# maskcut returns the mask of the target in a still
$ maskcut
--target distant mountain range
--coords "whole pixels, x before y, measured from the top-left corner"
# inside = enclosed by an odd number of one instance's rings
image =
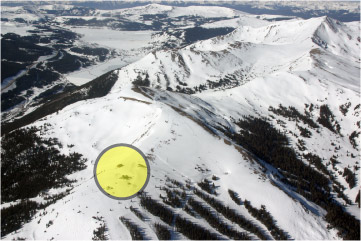
[[[68,1],[68,3],[74,5],[106,10],[134,7],[154,3],[177,6],[192,6],[196,5],[201,6],[223,6],[254,14],[274,14],[288,16],[295,16],[305,18],[324,16],[326,15],[335,19],[346,22],[351,21],[360,21],[360,5],[359,1],[288,1],[238,1],[216,0],[209,1],[205,0],[176,1],[172,0],[157,0],[151,1],[147,0],[129,1],[118,1],[100,0],[98,1]],[[18,5],[29,4],[29,1],[23,2],[19,1],[15,2],[11,1],[5,1],[2,5]],[[45,1],[34,1],[33,4],[44,4],[63,3],[60,1],[53,1],[49,2]]]

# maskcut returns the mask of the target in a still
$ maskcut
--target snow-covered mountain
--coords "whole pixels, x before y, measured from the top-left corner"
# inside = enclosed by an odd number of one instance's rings
[[[292,20],[273,23],[264,21],[262,26],[255,27],[242,25],[232,32],[226,35],[198,42],[180,49],[155,51],[149,54],[142,59],[120,70],[119,74],[123,81],[117,84],[122,85],[128,79],[132,81],[138,77],[148,74],[151,87],[169,88],[176,90],[186,86],[191,89],[198,88],[202,85],[206,86],[231,76],[232,86],[247,82],[252,79],[280,71],[300,72],[317,70],[321,69],[332,73],[344,80],[341,84],[350,83],[350,87],[357,91],[359,87],[359,65],[360,61],[358,53],[359,46],[358,31],[352,27],[326,17],[305,20]],[[325,70],[325,62],[323,58],[324,55],[338,63],[334,66],[327,66]],[[338,67],[348,65],[349,69]]]
[[[2,45],[7,54],[2,56],[2,62],[4,69],[2,73],[2,92],[4,96],[2,100],[2,119],[7,121],[30,112],[38,107],[49,94],[59,93],[76,85],[81,85],[106,72],[124,66],[141,58],[152,51],[168,47],[177,47],[215,36],[228,33],[235,28],[231,26],[227,27],[205,28],[199,26],[219,21],[235,19],[242,12],[219,7],[196,8],[192,10],[188,7],[173,7],[154,4],[128,9],[119,9],[108,11],[60,4],[42,5],[38,6],[28,3],[24,7],[14,6],[3,6],[2,11]],[[195,35],[199,28],[205,32],[199,36]],[[28,79],[32,78],[38,78],[35,82]],[[32,55],[25,58],[25,54]]]
[[[11,152],[14,129],[25,126],[38,128],[37,134],[43,138],[56,138],[60,144],[58,148],[66,157],[73,152],[80,153],[86,160],[84,169],[67,173],[66,177],[74,182],[52,187],[25,199],[44,205],[30,208],[29,215],[17,230],[2,234],[3,238],[50,239],[249,239],[356,239],[359,235],[359,202],[360,172],[360,23],[343,23],[328,17],[306,19],[292,18],[273,22],[271,16],[258,16],[220,7],[175,7],[152,4],[147,6],[112,11],[96,10],[89,16],[74,17],[56,14],[52,21],[67,29],[83,28],[85,36],[92,28],[84,23],[94,17],[97,23],[105,18],[118,18],[140,23],[146,26],[154,26],[154,20],[164,24],[156,30],[150,41],[156,47],[142,47],[140,56],[134,57],[138,52],[129,51],[132,61],[95,79],[80,75],[84,80],[71,90],[49,97],[44,104],[1,126],[7,134],[1,138],[6,144],[2,153]],[[107,147],[117,143],[127,143],[135,146],[144,152],[150,162],[151,178],[144,192],[131,200],[119,201],[108,198],[98,189],[93,176],[94,163],[99,153]],[[228,33],[189,41],[190,28],[197,32],[221,27],[235,28]],[[26,208],[21,199],[6,200],[2,205],[2,215],[22,206]],[[116,31],[113,19],[98,28],[102,30]],[[70,10],[62,6],[40,7],[44,10]],[[71,25],[70,19],[82,19],[82,26]],[[88,38],[88,42],[97,41],[101,45],[109,42]],[[178,18],[178,22],[166,24],[166,20]],[[22,153],[17,153],[13,158],[21,158]],[[2,171],[2,180],[9,178]],[[165,45],[171,40],[175,45]]]

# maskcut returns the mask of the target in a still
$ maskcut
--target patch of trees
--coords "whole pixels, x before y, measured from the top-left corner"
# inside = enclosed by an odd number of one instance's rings
[[[194,217],[199,217],[199,214],[196,213],[195,210],[194,210],[187,204],[186,204],[183,209],[183,210],[189,214],[190,215]]]
[[[300,139],[298,139],[298,143],[297,141],[296,145],[300,151],[304,151],[307,150],[306,145],[305,147],[306,142],[304,140]]]
[[[246,208],[251,214],[253,216],[265,225],[270,232],[276,241],[277,240],[288,240],[290,237],[280,228],[276,225],[276,221],[273,218],[271,214],[267,211],[265,206],[261,204],[261,208],[259,209],[256,208],[251,205],[250,201],[246,200],[245,199],[244,204]]]
[[[219,239],[218,235],[217,235],[202,227],[178,215],[175,219],[175,225],[178,231],[187,237],[191,239],[198,240],[210,239],[214,240],[215,239]],[[139,196],[140,198],[140,202],[141,206],[148,210],[152,214],[159,217],[163,221],[171,226],[175,214],[171,209],[160,203],[148,196],[143,193]]]
[[[266,240],[268,238],[263,233],[261,229],[260,229],[250,221],[245,218],[245,217],[229,207],[224,205],[223,203],[195,188],[194,192],[196,195],[205,201],[218,212],[231,221],[237,224],[238,225],[242,228],[252,233],[253,233],[262,240]]]
[[[71,72],[77,70],[81,67],[85,67],[90,65],[91,63],[88,59],[74,55],[72,55],[62,50],[60,51],[59,51],[58,55],[54,57],[56,60],[48,63],[47,65],[60,73],[66,73]]]
[[[15,62],[8,61],[4,59],[2,59],[1,62],[1,81],[2,83],[4,79],[17,75],[20,71],[25,69],[27,65],[27,64]]]
[[[27,23],[27,21],[22,18],[14,18],[14,21],[20,23]]]
[[[335,117],[329,108],[327,104],[325,104],[320,106],[320,115],[318,119],[317,120],[320,124],[328,129],[333,132],[336,133],[340,134],[340,130],[341,128],[337,121],[336,122]],[[333,123],[334,121],[334,125]]]
[[[330,175],[330,173],[327,168],[322,162],[322,160],[318,155],[310,153],[306,153],[308,154],[304,154],[303,157],[311,164],[312,164],[319,170],[326,175]]]
[[[232,190],[230,189],[228,189],[228,192],[232,200],[238,205],[242,205],[242,203],[241,199],[240,199],[238,194]]]
[[[54,203],[58,200],[68,195],[71,189],[67,189],[66,191],[50,196],[44,196],[45,203],[39,204],[35,202],[28,199],[23,199],[18,203],[14,205],[10,205],[9,207],[1,209],[1,215],[2,219],[1,226],[1,237],[2,237],[21,228],[25,223],[29,222],[38,210],[44,210],[48,206]]]
[[[282,116],[286,118],[289,118],[289,120],[296,121],[296,122],[301,121],[305,124],[309,125],[312,128],[318,128],[319,126],[312,120],[310,116],[306,114],[306,115],[300,113],[295,107],[289,106],[288,108],[283,106],[282,107],[281,103],[277,109],[271,106],[270,106],[268,110],[278,115]]]
[[[361,104],[357,104],[354,108],[355,111],[359,109],[360,109],[361,105]]]
[[[30,221],[33,216],[36,212],[37,207],[38,209],[38,205],[36,202],[27,200],[23,200],[19,203],[6,208],[2,208],[1,211],[1,218],[2,216],[1,225],[1,237],[5,237],[4,236],[21,228],[23,224]],[[4,186],[4,184],[2,184],[2,189]]]
[[[360,189],[355,199],[355,203],[358,203],[358,207],[360,208]]]
[[[52,95],[54,95],[63,91],[66,86],[63,84],[60,84],[56,85],[48,89],[41,93],[33,99],[35,100],[33,101],[37,101],[43,99]]]
[[[313,112],[314,108],[314,104],[311,103],[309,104],[306,103],[305,106],[305,113],[307,116],[311,116],[312,114],[311,113]]]
[[[208,86],[209,85],[203,84],[198,85],[200,86],[195,86],[194,89],[195,92],[201,92],[208,89],[207,85]]]
[[[217,81],[213,81],[207,80],[207,84],[208,88],[213,89],[221,88],[223,87],[228,88],[232,88],[236,87],[240,85],[240,81],[237,79],[240,78],[236,76],[231,74],[229,74],[224,77],[220,79]],[[203,89],[201,88],[203,87],[198,87],[199,90]]]
[[[194,94],[195,92],[194,90],[188,87],[182,87],[178,85],[176,87],[176,92],[177,92],[185,94]]]
[[[341,198],[349,205],[353,204],[352,203],[352,202],[343,192],[345,189],[345,187],[340,184],[336,184],[338,185],[333,185],[333,190],[337,193],[337,197]]]
[[[144,86],[149,87],[150,85],[149,75],[147,72],[144,79],[139,75],[137,76],[136,81],[135,79],[132,83],[136,86]]]
[[[203,227],[199,225],[194,223],[187,219],[179,216],[178,215],[175,221],[175,225],[177,229],[178,232],[180,232],[188,238],[192,240],[218,240],[220,239],[219,235],[218,235]]]
[[[172,184],[178,186],[176,187],[183,188],[184,186],[184,184],[174,179],[167,177],[166,181],[172,183]]]
[[[343,177],[345,177],[346,182],[349,184],[350,189],[356,186],[357,181],[356,176],[351,170],[346,167],[344,168]]]
[[[44,11],[48,14],[51,14],[59,16],[91,16],[91,15],[94,11],[94,9],[89,7],[73,7],[70,9],[59,9],[61,10],[46,9],[42,10]]]
[[[121,222],[127,227],[129,231],[132,238],[132,240],[147,240],[144,236],[144,232],[142,232],[140,227],[134,223],[124,217],[120,217]]]
[[[116,29],[128,31],[132,31],[149,30],[156,30],[158,31],[162,29],[155,25],[152,25],[150,26],[142,23],[129,21],[124,19],[121,20],[117,19],[117,20],[111,23],[110,25],[112,29]],[[153,24],[155,22],[154,20]]]
[[[312,134],[308,129],[301,126],[297,124],[296,124],[300,132],[300,135],[307,138],[310,138]]]
[[[38,44],[38,43],[45,44],[51,43],[51,37],[43,36],[35,34],[31,34],[33,35],[23,36],[24,40],[30,41],[30,42]]]
[[[171,224],[173,217],[173,211],[169,208],[164,205],[163,205],[150,197],[145,195],[146,194],[142,194],[141,196],[140,194],[140,205],[150,212],[152,214],[159,217],[161,220],[168,224]]]
[[[329,223],[338,230],[338,235],[344,239],[347,240],[360,240],[360,221],[356,219],[356,218],[345,211],[343,209],[340,205],[331,202],[326,208],[327,212],[327,213],[325,217],[327,222]]]
[[[334,169],[335,169],[336,165],[337,164],[341,163],[337,160],[337,156],[333,155],[330,159],[331,164]]]
[[[225,27],[219,28],[209,28],[195,27],[193,28],[188,28],[184,30],[184,34],[185,42],[188,44],[193,43],[197,41],[204,40],[215,37],[225,35],[235,30],[234,29],[234,28]]]
[[[159,223],[157,223],[153,226],[155,227],[155,232],[159,240],[170,240],[171,238],[171,232],[166,226]]]
[[[130,206],[131,213],[132,211],[137,217],[143,221],[147,218],[138,210],[140,209],[135,208],[132,206]]]
[[[36,33],[28,36],[22,36],[12,33],[8,33],[2,36],[1,42],[2,58],[2,79],[9,77],[14,76],[22,70],[27,70],[26,74],[16,80],[16,87],[2,95],[1,102],[2,110],[7,110],[21,103],[25,98],[20,94],[24,91],[29,91],[33,87],[41,88],[46,85],[50,84],[59,78],[61,75],[46,67],[50,66],[59,72],[64,73],[78,69],[81,66],[87,66],[91,63],[88,59],[70,55],[67,55],[65,51],[59,52],[56,59],[53,58],[53,62],[48,64],[48,66],[44,66],[40,63],[34,66],[39,57],[52,54],[57,49],[67,48],[79,37],[76,33],[62,29],[54,29],[49,26],[40,25],[36,25],[37,28]],[[38,43],[49,43],[53,40],[57,41],[56,46],[63,46],[58,48],[54,46],[49,47],[38,45]],[[43,32],[48,32],[52,35],[43,36],[40,34]]]
[[[27,74],[17,79],[16,84],[16,90],[26,90],[32,87],[42,88],[44,86],[50,84],[59,78],[60,76],[59,74],[52,71],[48,69],[40,68],[34,68],[29,70]]]
[[[58,51],[61,50],[68,48],[69,48],[73,45],[72,44],[68,44],[56,43],[58,44],[53,44],[52,46],[54,49]]]
[[[351,102],[348,102],[344,104],[339,106],[339,108],[341,112],[345,117],[347,113],[350,106],[351,106]]]
[[[206,207],[199,202],[195,200],[191,197],[188,201],[188,204],[201,216],[214,228],[218,231],[224,235],[228,236],[230,239],[239,240],[250,240],[250,237],[245,233],[243,233],[239,232],[223,221],[214,213],[209,209],[211,208]]]
[[[1,98],[1,102],[2,110],[6,110],[11,108],[25,100],[21,95],[20,97],[21,92],[26,91],[26,90],[30,91],[30,88],[34,87],[41,88],[46,85],[50,84],[59,78],[61,76],[55,72],[48,69],[40,68],[31,68],[27,73],[16,80],[16,87],[2,94]]]
[[[98,19],[94,17],[93,19],[85,20],[87,19],[77,18],[71,18],[66,20],[65,23],[66,25],[81,26],[90,26],[103,27],[109,25],[107,24],[113,20],[114,19]]]
[[[49,28],[52,33],[51,37],[52,39],[56,39],[58,44],[70,44],[74,42],[75,40],[79,38],[79,35],[76,33],[68,30],[62,29],[56,28],[58,29],[53,29]]]
[[[201,182],[197,183],[199,187],[203,188],[202,189],[210,194],[217,195],[216,188],[215,184],[210,181],[207,179],[203,179]]]
[[[37,135],[38,129],[32,126],[31,128],[19,129],[3,136],[2,141],[1,163],[2,165],[1,172],[2,186],[1,190],[2,202],[9,202],[21,199],[36,197],[41,191],[52,188],[70,184],[72,181],[66,178],[67,175],[85,168],[84,164],[86,160],[81,157],[81,154],[75,152],[68,155],[62,155],[58,149],[62,147],[56,140],[51,138],[47,139],[42,138]]]
[[[276,225],[276,221],[273,218],[271,214],[267,211],[265,206],[263,204],[259,210],[251,205],[250,201],[244,200],[244,204],[246,208],[250,213],[253,216],[265,225],[272,235],[276,240],[286,240],[290,238],[285,232]],[[242,205],[242,201],[237,193],[229,189],[228,191],[230,196],[235,203],[239,205]]]
[[[79,18],[71,18],[66,21],[65,24],[69,25],[78,26],[93,26],[102,27],[106,26],[115,29],[129,31],[151,30],[155,28],[142,23],[129,21],[124,19],[110,19],[112,18],[104,19],[99,19],[95,18],[87,20]]]
[[[142,15],[141,15],[144,21],[149,21],[157,19],[164,19],[168,18],[168,15],[166,14],[144,14]]]
[[[153,20],[152,23],[152,30],[156,31],[160,31],[162,30],[164,25],[163,24],[162,22],[157,20]]]
[[[106,234],[107,230],[108,230],[104,222],[102,222],[100,226],[100,227],[97,228],[97,229],[93,231],[93,235],[92,240],[108,240],[108,238]]]
[[[166,191],[167,197],[168,198],[164,198],[163,201],[164,203],[171,206],[175,208],[183,206],[182,205],[182,201],[176,193],[171,190],[167,188],[163,189]]]
[[[85,46],[83,47],[74,47],[70,48],[70,50],[76,53],[87,55],[98,56],[100,61],[104,61],[106,57],[109,53],[109,50],[104,48],[93,48]]]
[[[2,61],[4,60],[25,63],[30,63],[37,60],[40,56],[49,55],[52,53],[52,49],[48,47],[42,46],[37,45],[32,42],[24,37],[13,33],[7,33],[2,36],[1,41],[1,45]]]
[[[192,94],[197,92],[201,92],[208,89],[227,89],[236,87],[241,85],[241,84],[245,82],[242,80],[242,76],[237,76],[233,74],[227,74],[227,75],[221,78],[217,81],[215,81],[207,80],[207,83],[198,85],[198,86],[193,87],[193,91],[192,88],[190,92],[188,89],[190,88],[186,88],[189,93],[186,94]]]
[[[26,100],[23,96],[19,96],[15,95],[13,90],[11,90],[9,91],[1,94],[1,107],[2,111],[4,111],[16,106],[17,105],[18,105],[24,101]]]
[[[356,139],[359,136],[360,132],[354,131],[353,131],[349,137],[349,140],[354,149],[357,149],[358,144],[356,143],[358,143]]]

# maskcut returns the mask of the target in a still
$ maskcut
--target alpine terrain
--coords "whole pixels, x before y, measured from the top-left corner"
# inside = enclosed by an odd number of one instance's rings
[[[137,6],[110,7],[106,9],[82,5],[77,2],[27,2],[20,4],[5,1],[1,9],[1,218],[1,238],[6,239],[89,239],[97,240],[130,239],[192,239],[331,240],[335,239],[360,240],[360,138],[361,126],[360,111],[360,21],[345,22],[326,16],[302,18],[295,16],[272,15],[265,13],[253,14],[222,6],[141,3]],[[110,199],[100,191],[94,180],[94,165],[98,156],[105,148],[118,143],[133,145],[144,153],[150,165],[150,179],[145,189],[129,200]]]

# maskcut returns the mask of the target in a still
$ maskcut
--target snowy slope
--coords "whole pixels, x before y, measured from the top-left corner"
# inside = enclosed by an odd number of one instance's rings
[[[143,14],[153,14],[151,15],[160,14],[166,14],[170,17],[193,16],[199,16],[208,18],[217,17],[217,18],[224,17],[233,17],[238,15],[243,12],[223,7],[213,6],[195,6],[183,7],[167,6],[153,3],[148,5],[131,8],[125,9],[116,9],[111,11],[113,15],[115,14],[128,15],[139,16]],[[109,11],[102,10],[98,10],[100,14]]]
[[[162,102],[150,100],[128,89],[124,89],[100,99],[83,102],[69,106],[57,114],[48,116],[46,120],[36,122],[38,126],[49,122],[52,126],[48,133],[49,136],[56,137],[66,146],[75,143],[87,143],[83,145],[75,145],[73,150],[84,154],[89,161],[87,169],[74,175],[78,182],[67,197],[46,209],[47,215],[43,217],[36,215],[32,222],[25,225],[20,234],[10,235],[6,238],[19,237],[31,237],[35,239],[90,239],[95,226],[92,216],[103,216],[109,231],[109,238],[114,239],[129,239],[127,232],[118,220],[119,216],[125,215],[132,216],[126,208],[131,205],[131,201],[118,201],[107,198],[98,190],[93,179],[93,163],[99,152],[109,145],[116,143],[130,143],[141,149],[146,155],[150,155],[152,175],[146,191],[154,197],[160,196],[157,187],[162,183],[159,179],[165,179],[165,175],[183,182],[187,179],[197,182],[214,174],[220,177],[219,185],[223,188],[219,198],[229,201],[227,190],[229,188],[239,192],[240,196],[249,200],[257,207],[264,203],[278,222],[280,227],[288,232],[294,239],[335,239],[335,233],[327,231],[326,224],[322,218],[307,212],[300,203],[290,198],[282,191],[271,184],[269,180],[260,179],[260,174],[254,174],[260,167],[248,160],[231,145],[227,145],[223,140],[210,134],[195,122],[181,115]],[[195,168],[196,165],[209,169],[209,173],[201,173]],[[53,220],[53,225],[47,228],[45,224]],[[137,102],[139,100],[151,103]]]
[[[207,84],[207,80],[216,81],[230,74],[237,76],[242,82],[246,82],[254,78],[281,70],[289,71],[307,71],[313,69],[319,60],[320,56],[328,55],[327,59],[334,59],[342,65],[349,65],[348,69],[341,67],[335,67],[331,72],[343,71],[338,73],[354,85],[354,90],[358,86],[357,82],[359,77],[358,70],[358,55],[359,43],[357,39],[357,32],[353,31],[346,25],[325,17],[306,20],[300,20],[280,21],[276,23],[263,22],[262,26],[253,26],[241,25],[233,32],[223,37],[217,37],[212,39],[201,41],[178,50],[163,50],[150,53],[141,60],[132,64],[121,70],[120,75],[123,80],[119,85],[128,80],[134,81],[139,75],[144,76],[147,72],[152,86],[158,86],[165,90],[168,86],[174,90],[177,86],[183,83],[192,88],[203,84]],[[350,65],[346,56],[347,52],[351,54],[352,61]],[[315,67],[322,68],[321,64]],[[330,58],[329,55],[335,56]]]

